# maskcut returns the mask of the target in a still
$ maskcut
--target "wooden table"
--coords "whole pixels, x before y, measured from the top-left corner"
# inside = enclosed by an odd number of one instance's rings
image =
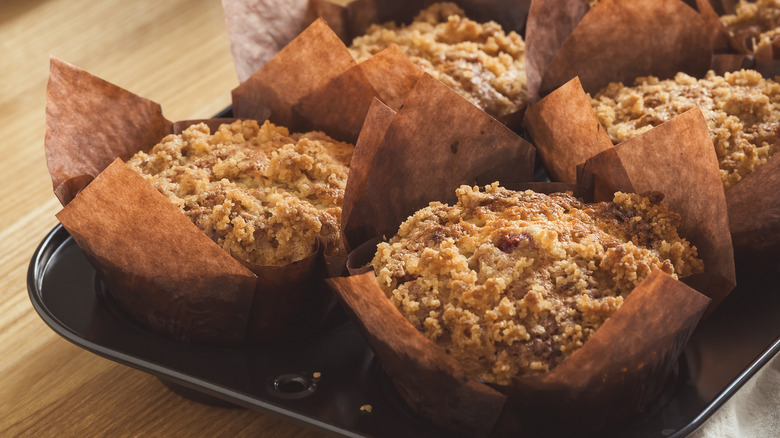
[[[189,401],[167,390],[156,378],[104,359],[70,344],[49,329],[33,310],[26,292],[26,272],[32,253],[45,234],[57,223],[54,214],[61,208],[52,191],[43,153],[45,90],[50,55],[54,55],[122,87],[160,103],[168,120],[209,117],[230,104],[230,90],[238,84],[232,63],[220,3],[215,0],[100,0],[5,0],[0,3],[0,34],[2,45],[0,68],[0,114],[4,135],[0,145],[3,169],[0,173],[0,243],[0,402],[0,436],[254,436],[297,437],[321,435],[283,419],[247,410],[209,407]],[[774,373],[780,371],[780,359],[774,359]]]
[[[0,172],[0,242],[0,396],[0,436],[247,436],[308,437],[321,435],[282,419],[248,410],[208,407],[187,400],[169,391],[155,377],[103,359],[71,344],[50,330],[33,310],[25,288],[28,263],[38,243],[57,222],[54,215],[61,207],[53,194],[43,152],[45,93],[50,55],[54,55],[111,82],[161,104],[169,120],[209,117],[230,104],[230,90],[238,85],[219,0],[101,0],[5,0],[0,3],[1,60],[0,65],[0,114],[4,135],[0,148],[4,171]]]

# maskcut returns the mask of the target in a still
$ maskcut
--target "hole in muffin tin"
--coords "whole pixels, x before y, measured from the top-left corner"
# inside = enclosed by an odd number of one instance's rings
[[[316,383],[308,377],[299,373],[286,373],[274,378],[271,383],[271,392],[275,395],[283,398],[292,399],[302,398],[311,395],[316,389]]]

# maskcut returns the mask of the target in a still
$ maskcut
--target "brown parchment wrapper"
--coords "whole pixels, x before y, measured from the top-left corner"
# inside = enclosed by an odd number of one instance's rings
[[[365,124],[358,141],[359,145],[351,163],[359,171],[350,175],[345,193],[345,207],[342,211],[342,228],[348,250],[372,236],[392,235],[401,221],[432,200],[453,198],[456,187],[487,177],[486,172],[495,171],[495,178],[512,182],[529,181],[533,178],[534,147],[503,125],[467,101],[430,75],[424,74],[407,96],[397,114],[391,115],[392,110],[378,103],[372,106],[367,119],[378,123]]]
[[[572,0],[535,0],[528,17],[527,39],[535,44],[530,49],[528,67],[531,88],[538,80],[538,95],[542,97],[578,75],[586,91],[593,92],[605,86],[610,82],[647,75],[669,78],[681,71],[701,77],[710,66],[713,47],[713,30],[711,24],[698,12],[680,0],[634,1],[630,0],[603,0],[584,13]],[[540,40],[549,41],[545,44],[536,45]]]
[[[768,162],[746,177],[726,192],[729,220],[733,242],[737,255],[742,257],[755,256],[776,260],[780,254],[780,196],[776,195],[780,192],[780,154],[775,155]]]
[[[128,313],[150,329],[182,341],[227,344],[270,342],[299,336],[314,329],[323,318],[333,299],[322,279],[328,272],[337,274],[343,270],[345,254],[321,244],[305,259],[283,266],[259,266],[246,263],[245,267],[214,243],[183,215],[170,202],[143,179],[130,178],[124,163],[113,163],[111,172],[103,176],[104,169],[118,158],[126,160],[139,150],[148,150],[168,134],[177,133],[199,120],[172,123],[164,118],[159,106],[53,57],[47,94],[47,128],[45,145],[47,160],[55,191],[65,208],[59,217],[104,278],[112,294]],[[257,104],[233,112],[239,118],[264,120],[269,111]],[[245,84],[233,94],[241,99],[258,91]],[[83,197],[77,194],[99,175],[102,180]],[[236,119],[211,119],[205,121],[212,129]],[[213,292],[217,284],[225,293],[224,297]],[[232,315],[228,324],[224,315]]]
[[[397,47],[393,45],[330,80],[301,100],[294,110],[298,121],[302,126],[315,127],[354,144],[356,142],[369,108],[374,99],[379,99],[390,107],[397,110],[401,105],[404,98],[422,76],[423,71],[413,64]]]
[[[333,287],[353,314],[358,327],[390,377],[401,396],[416,412],[443,428],[461,433],[465,436],[486,436],[492,429],[503,407],[506,396],[488,386],[466,376],[461,366],[441,349],[426,338],[405,319],[390,302],[378,286],[373,271],[357,276],[328,279],[329,284]]]
[[[531,2],[527,21],[525,38],[526,44],[527,78],[530,102],[536,102],[539,98],[539,89],[541,85],[543,74],[559,49],[590,8],[585,0],[535,0]]]
[[[421,77],[422,71],[394,46],[389,47],[364,62],[357,65],[344,44],[322,19],[317,19],[265,65],[234,91],[234,108],[239,110],[259,104],[271,110],[271,121],[287,126],[296,131],[321,130],[340,140],[355,143],[370,105],[374,98],[378,98],[394,108],[400,107],[402,100]]]
[[[733,253],[724,191],[719,175],[717,158],[706,123],[699,109],[691,110],[641,135],[614,146],[598,120],[583,89],[575,78],[528,109],[525,124],[551,174],[565,182],[579,181],[582,185],[592,185],[595,201],[610,200],[615,191],[644,192],[659,191],[665,194],[664,202],[682,217],[680,232],[696,246],[705,264],[705,273],[685,280],[713,300],[714,308],[736,284]],[[578,176],[577,166],[583,163],[584,167]]]
[[[370,24],[392,21],[408,24],[420,10],[435,2],[429,1],[356,0],[343,7],[323,0],[311,0],[306,7],[300,0],[292,0],[288,12],[278,13],[288,2],[276,2],[272,5],[260,0],[223,0],[223,7],[234,59],[239,78],[254,87],[258,81],[264,85],[245,103],[234,100],[238,106],[260,103],[272,111],[271,121],[288,126],[297,131],[322,130],[343,141],[355,142],[372,99],[378,98],[395,110],[423,72],[399,51],[392,47],[357,65],[342,41],[349,43],[355,36],[362,35]],[[523,31],[530,0],[507,2],[496,0],[455,0],[471,19],[484,22],[490,20],[498,21],[507,30]],[[519,127],[523,109],[503,117],[501,122],[513,128]],[[298,36],[287,29],[304,30]],[[293,108],[289,103],[301,100],[301,104]]]
[[[183,340],[239,344],[243,340],[254,294],[256,279],[254,274],[222,250],[140,175],[117,159],[56,216],[95,265],[117,301],[136,319],[153,330]],[[182,246],[170,245],[170,241],[182,242]],[[148,226],[164,222],[166,227]]]
[[[262,105],[272,111],[271,120],[295,131],[303,131],[293,116],[293,107],[304,97],[333,78],[356,64],[346,47],[322,19],[317,19],[264,66],[238,86],[233,92],[233,110],[238,113],[243,113],[246,106]]]
[[[50,74],[47,90],[45,152],[49,171],[52,178],[55,193],[63,205],[71,201],[79,191],[93,179],[118,156],[127,159],[140,149],[150,148],[171,131],[173,124],[163,117],[161,107],[155,103],[114,86],[103,80],[80,70],[56,58],[50,60]],[[88,108],[96,114],[100,114],[100,125],[96,127],[93,120],[83,118],[81,108]],[[92,90],[104,90],[93,94]]]
[[[372,260],[380,235],[351,251],[347,265],[353,276],[328,280],[356,318],[356,322],[402,396],[415,411],[445,429],[464,432],[468,436],[519,436],[560,436],[617,425],[631,415],[647,407],[662,389],[683,348],[710,300],[695,290],[659,271],[654,271],[632,293],[620,308],[585,345],[549,373],[515,379],[511,385],[489,385],[464,377],[462,368],[439,347],[416,330],[389,301],[377,284],[373,271],[367,264]],[[547,193],[578,188],[558,183],[535,183],[533,189]],[[465,397],[475,402],[464,406],[460,402]],[[372,171],[382,171],[382,163],[376,163]],[[487,391],[491,387],[507,399]]]
[[[602,151],[612,148],[612,142],[598,120],[593,124],[593,110],[588,96],[583,92],[579,78],[574,78],[537,103],[527,108],[524,126],[539,150],[539,154],[546,170],[552,180],[572,184],[577,182],[577,166],[592,156]]]
[[[378,150],[390,125],[397,113],[375,98],[367,114],[363,128],[356,144],[356,148],[350,164],[350,173],[345,192],[342,210],[342,242],[345,242],[345,246],[349,251],[349,245],[344,232],[345,226],[349,221],[353,205],[363,195],[371,167]],[[351,225],[351,234],[359,234],[352,237],[353,241],[360,242],[364,241],[364,236],[360,229],[364,224]],[[367,228],[364,233],[371,233]]]

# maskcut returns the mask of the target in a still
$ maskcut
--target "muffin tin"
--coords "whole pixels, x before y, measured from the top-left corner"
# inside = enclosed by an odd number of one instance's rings
[[[28,273],[29,296],[40,317],[56,332],[76,345],[101,356],[155,375],[177,393],[204,403],[236,405],[280,415],[338,435],[383,437],[408,436],[449,436],[412,412],[405,406],[360,335],[339,307],[334,309],[319,334],[305,341],[257,347],[225,348],[178,343],[157,335],[134,323],[117,307],[81,251],[65,229],[59,224],[43,240],[33,256]],[[700,323],[662,394],[647,411],[636,416],[627,423],[601,432],[599,436],[630,437],[682,437],[693,431],[759,369],[780,351],[780,295],[774,290],[779,275],[776,270],[759,275],[739,275],[741,282],[718,309]],[[371,404],[371,413],[360,408]]]
[[[306,340],[258,347],[214,347],[176,342],[149,331],[126,316],[107,291],[90,263],[62,225],[57,225],[43,240],[33,255],[28,271],[28,291],[33,306],[43,320],[57,333],[78,346],[108,359],[154,375],[172,391],[199,402],[219,406],[237,406],[275,414],[338,436],[379,438],[405,436],[450,437],[452,433],[437,428],[407,407],[356,328],[339,306],[333,309],[318,334]],[[648,408],[625,423],[599,432],[596,436],[617,438],[684,437],[695,430],[769,360],[780,352],[780,295],[776,291],[780,273],[780,263],[770,267],[737,263],[737,286],[714,312],[700,322],[661,394]],[[550,181],[541,164],[537,162],[534,181]],[[214,117],[232,117],[232,109],[228,107]],[[370,414],[360,407],[371,405]]]

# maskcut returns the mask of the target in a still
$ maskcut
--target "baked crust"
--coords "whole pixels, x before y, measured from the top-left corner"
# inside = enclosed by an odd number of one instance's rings
[[[697,79],[684,73],[678,73],[673,79],[663,80],[650,76],[637,78],[632,86],[625,86],[621,83],[612,83],[594,95],[591,102],[600,122],[605,128],[611,140],[616,144],[645,132],[696,106],[700,108],[707,122],[717,155],[724,188],[728,189],[769,160],[780,148],[780,84],[752,70],[741,70],[720,76],[711,71],[702,79]]]
[[[397,45],[416,65],[454,90],[471,102],[496,118],[517,112],[527,101],[527,84],[525,66],[525,44],[521,36],[513,31],[506,33],[496,22],[478,23],[467,18],[462,10],[453,3],[436,3],[419,13],[411,24],[402,26],[391,23],[371,25],[364,35],[354,39],[349,49],[357,61],[361,62],[393,44]]]
[[[697,257],[696,248],[676,233],[680,218],[660,203],[660,196],[645,197],[634,194],[616,193],[614,202],[585,204],[565,192],[547,195],[531,191],[517,192],[504,189],[495,183],[482,191],[477,187],[462,186],[457,190],[458,202],[452,206],[436,202],[417,212],[401,225],[398,234],[388,241],[379,245],[372,263],[379,285],[398,310],[421,332],[457,359],[472,377],[505,385],[515,376],[543,373],[551,369],[583,344],[622,303],[625,297],[654,269],[662,270],[675,278],[703,271],[703,264]]]

